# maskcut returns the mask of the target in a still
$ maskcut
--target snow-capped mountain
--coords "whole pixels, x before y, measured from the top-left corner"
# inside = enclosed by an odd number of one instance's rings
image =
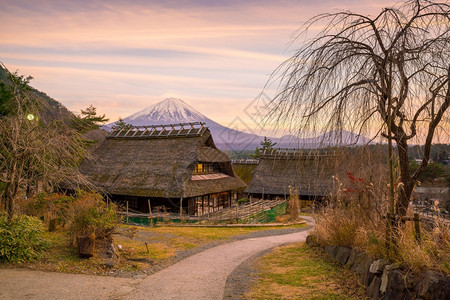
[[[210,119],[182,100],[174,98],[168,98],[146,108],[123,119],[124,122],[137,126],[148,125],[163,125],[180,123],[199,122],[204,122],[211,132],[216,145],[223,150],[232,150],[236,151],[243,150],[254,150],[260,146],[260,142],[265,138],[256,134],[251,134],[240,131],[239,126],[245,126],[244,124],[234,123],[230,124],[230,128],[222,125]],[[280,138],[271,138],[272,141],[278,144],[274,147],[285,148],[317,148],[329,145],[361,145],[367,143],[368,139],[362,136],[358,136],[354,133],[342,130],[343,131],[331,131],[317,137],[311,138],[302,138],[292,135],[287,135]],[[105,126],[105,129],[110,129],[114,122]]]
[[[144,125],[167,124],[180,123],[197,122],[199,121],[204,122],[209,121],[207,123],[214,122],[180,99],[172,98],[168,98],[142,110],[123,119],[126,122],[135,125]]]
[[[234,129],[223,126],[207,117],[182,100],[174,98],[168,98],[164,100],[148,107],[123,119],[124,122],[137,126],[148,125],[157,125],[196,122],[204,122],[211,132],[216,145],[223,150],[234,150],[255,149],[263,138],[254,134],[249,134],[238,130],[239,128]],[[110,128],[113,124],[112,123],[105,126]]]

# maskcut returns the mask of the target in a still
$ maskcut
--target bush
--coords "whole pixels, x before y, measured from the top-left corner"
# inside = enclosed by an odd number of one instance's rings
[[[42,222],[38,218],[22,215],[14,218],[10,224],[8,221],[6,215],[0,215],[0,261],[3,261],[17,263],[30,261],[38,258],[48,245],[43,236],[44,231]]]
[[[248,198],[242,198],[237,201],[238,203],[238,205],[242,205],[250,201],[249,200]]]
[[[73,217],[69,227],[73,245],[75,245],[78,236],[94,233],[97,239],[102,239],[110,236],[114,229],[117,223],[117,209],[116,205],[112,203],[106,204],[103,200],[100,194],[94,193],[89,193],[78,191],[76,196],[77,200],[73,204],[72,211]]]
[[[29,215],[35,216],[47,222],[53,219],[57,219],[59,224],[68,224],[73,216],[72,211],[74,203],[78,200],[74,197],[69,195],[55,193],[51,194],[43,193],[39,193],[34,197],[27,199],[23,204],[23,212]]]

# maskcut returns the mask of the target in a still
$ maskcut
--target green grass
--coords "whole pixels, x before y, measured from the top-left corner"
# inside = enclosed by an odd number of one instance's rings
[[[304,242],[296,244],[277,248],[272,252],[263,257],[257,264],[259,271],[259,279],[246,296],[246,299],[366,299],[364,288],[359,285],[356,275],[351,271],[343,268],[328,258],[322,250],[314,249],[309,248]]]

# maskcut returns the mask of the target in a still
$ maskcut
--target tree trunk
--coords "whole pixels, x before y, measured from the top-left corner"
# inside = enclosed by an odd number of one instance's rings
[[[401,216],[405,216],[407,211],[413,189],[415,185],[414,180],[410,177],[409,163],[408,148],[407,141],[404,134],[402,134],[401,137],[396,140],[397,144],[398,153],[400,170],[400,178],[403,185],[398,187],[398,199],[396,205],[396,209],[397,213]]]
[[[8,220],[11,224],[13,218],[14,212],[14,195],[11,194],[13,194],[11,191],[12,188],[10,183],[8,183],[5,190],[5,200],[8,219]]]

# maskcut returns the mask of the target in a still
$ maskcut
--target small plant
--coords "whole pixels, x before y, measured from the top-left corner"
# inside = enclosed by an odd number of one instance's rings
[[[117,209],[116,205],[112,203],[106,204],[103,200],[100,194],[83,192],[84,191],[78,191],[76,196],[77,200],[73,204],[73,210],[72,208],[73,217],[69,227],[69,231],[71,235],[73,245],[75,245],[78,236],[94,233],[97,239],[103,239],[109,237],[113,231],[117,223]]]
[[[36,218],[23,215],[13,218],[11,222],[9,222],[6,215],[0,215],[0,261],[3,261],[15,263],[27,262],[38,258],[47,247],[48,245],[43,236],[44,231],[42,222]]]
[[[247,198],[242,198],[237,201],[238,203],[238,205],[242,205],[247,203],[248,201],[249,203],[249,199]]]
[[[23,204],[25,213],[39,218],[47,222],[53,219],[57,219],[58,223],[65,225],[71,221],[72,215],[71,211],[74,203],[77,199],[75,197],[68,195],[55,193],[51,194],[43,193],[39,193],[34,197],[29,199]]]

